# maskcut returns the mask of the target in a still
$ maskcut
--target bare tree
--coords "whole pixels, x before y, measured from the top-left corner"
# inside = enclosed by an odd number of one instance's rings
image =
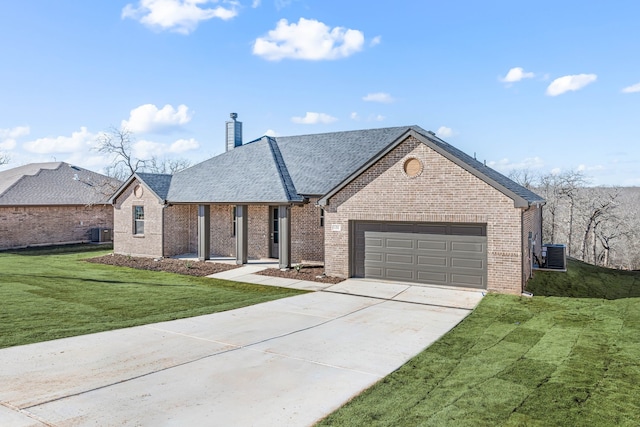
[[[509,178],[524,187],[531,190],[535,187],[538,182],[539,182],[540,178],[537,174],[529,169],[515,169],[508,173]]]
[[[559,213],[561,205],[561,186],[559,176],[555,174],[546,174],[539,177],[539,186],[536,190],[545,198],[546,202],[543,213],[548,213],[550,217],[550,221],[545,221],[543,225],[543,240],[554,243],[556,240],[556,231]]]
[[[151,173],[164,174],[173,174],[180,171],[185,169],[191,166],[191,162],[188,160],[183,158],[175,159],[163,159],[161,160],[154,156],[150,160],[146,162],[144,170]]]
[[[597,252],[597,245],[600,229],[603,224],[616,221],[615,213],[619,191],[617,188],[599,188],[594,190],[589,202],[585,207],[585,228],[582,245],[582,259],[586,261],[590,258],[593,264],[597,265],[599,260]],[[591,254],[587,254],[587,246],[590,239],[591,245]],[[614,229],[615,227],[620,224],[614,224]]]
[[[106,169],[106,175],[123,181],[136,172],[141,171],[162,174],[172,174],[191,166],[191,162],[186,159],[160,159],[154,156],[148,159],[140,159],[135,157],[133,153],[133,148],[135,141],[134,133],[125,128],[121,128],[111,127],[106,131],[99,135],[97,139],[98,144],[96,148],[99,152],[111,156],[111,164]]]
[[[571,257],[573,241],[574,213],[579,190],[586,184],[586,179],[581,171],[574,170],[566,172],[560,175],[560,194],[567,198],[569,202],[568,235],[567,254]]]
[[[7,155],[1,152],[0,153],[0,165],[8,164],[10,161],[10,157]]]
[[[145,165],[146,160],[135,158],[133,154],[133,144],[135,140],[133,133],[125,128],[110,127],[108,130],[100,134],[97,139],[98,144],[96,148],[98,152],[111,156],[111,164],[106,171],[106,175],[122,180],[124,180]]]

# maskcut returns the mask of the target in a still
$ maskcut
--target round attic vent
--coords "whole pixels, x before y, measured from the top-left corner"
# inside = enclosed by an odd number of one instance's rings
[[[405,175],[411,178],[417,177],[422,173],[423,169],[423,165],[421,161],[414,157],[412,157],[407,159],[404,163],[403,167],[403,171]]]
[[[144,192],[143,187],[139,185],[136,185],[134,188],[134,193],[135,197],[139,199],[143,196]]]

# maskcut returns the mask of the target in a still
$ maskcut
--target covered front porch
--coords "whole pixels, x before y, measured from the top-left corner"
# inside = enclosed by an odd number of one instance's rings
[[[237,205],[223,205],[222,210],[231,211],[230,229],[226,233],[234,242],[233,248],[226,247],[227,252],[235,251],[235,257],[222,257],[225,261],[232,261],[239,265],[247,264],[250,257],[250,244],[253,244],[253,251],[254,259],[257,251],[260,258],[278,259],[278,268],[283,269],[291,268],[292,253],[291,234],[292,236],[291,205],[274,205],[262,206],[264,209],[251,209],[256,218],[251,217],[250,205],[246,204]],[[212,229],[214,238],[218,238],[219,231],[224,229],[224,215],[220,215],[220,205],[201,204],[197,206],[197,260],[204,261],[213,259],[221,259],[220,254],[225,253],[221,250],[219,251],[215,249],[227,245],[212,243]],[[212,224],[212,208],[218,211]]]

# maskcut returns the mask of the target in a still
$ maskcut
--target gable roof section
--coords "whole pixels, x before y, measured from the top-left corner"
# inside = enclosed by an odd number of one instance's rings
[[[165,203],[167,199],[167,194],[169,190],[171,182],[173,176],[169,174],[159,174],[151,173],[135,172],[125,181],[122,184],[112,195],[109,200],[110,203],[114,203],[118,196],[133,182],[137,180],[146,186],[160,202]]]
[[[319,205],[326,205],[330,198],[397,146],[409,136],[413,136],[437,152],[512,199],[515,207],[521,208],[530,206],[534,204],[542,204],[546,201],[536,194],[456,148],[418,126],[402,127],[404,131],[399,136],[357,170],[353,172],[341,182],[326,193],[319,201]]]
[[[144,173],[140,172],[135,174],[158,198],[162,201],[167,200],[167,196],[169,191],[172,178],[172,175],[168,174],[162,174]]]
[[[167,198],[170,202],[181,203],[302,203],[304,199],[297,190],[287,170],[288,166],[284,160],[274,138],[264,137],[258,140],[248,143],[179,172],[173,176]]]
[[[105,204],[113,190],[119,186],[120,182],[104,175],[62,162],[51,162],[30,164],[0,172],[0,205],[11,206],[81,205],[100,204]]]
[[[526,207],[536,204],[545,204],[545,199],[481,162],[426,131],[418,126],[412,126],[412,129],[421,135],[427,141],[423,141],[432,148],[459,165],[469,172],[476,176],[514,200],[516,207]],[[435,144],[435,147],[428,143],[429,142]]]

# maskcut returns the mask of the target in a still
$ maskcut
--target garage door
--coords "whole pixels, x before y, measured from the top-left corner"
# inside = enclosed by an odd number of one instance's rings
[[[353,275],[357,277],[405,281],[418,283],[479,288],[486,288],[487,267],[486,262],[486,227],[482,224],[452,224],[373,222],[356,222],[354,226],[352,268]]]

